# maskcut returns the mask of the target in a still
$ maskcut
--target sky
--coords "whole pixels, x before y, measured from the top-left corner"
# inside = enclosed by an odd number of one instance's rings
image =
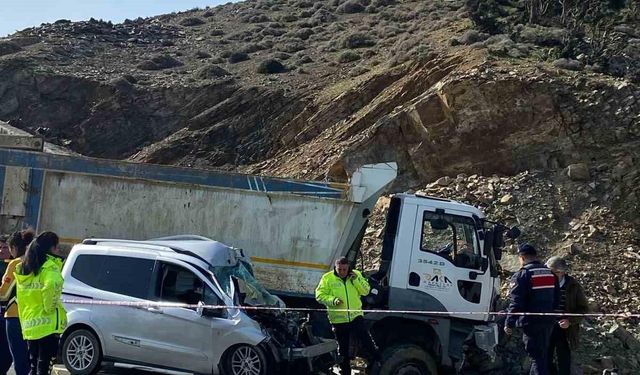
[[[95,0],[0,0],[0,37],[5,36],[19,30],[29,27],[38,26],[42,23],[53,22],[59,19],[68,19],[73,21],[86,20],[92,17],[98,19],[120,23],[126,19],[134,19],[138,17],[145,17],[186,10],[198,7],[214,6],[229,2],[228,0]]]

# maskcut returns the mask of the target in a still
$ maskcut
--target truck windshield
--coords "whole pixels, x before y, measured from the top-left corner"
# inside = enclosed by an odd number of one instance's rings
[[[241,305],[258,306],[263,306],[284,307],[285,305],[282,300],[268,292],[255,278],[250,270],[250,265],[240,260],[236,265],[232,266],[211,267],[210,269],[213,273],[227,295],[231,296],[232,290],[232,278],[237,281],[236,293],[240,299]]]
[[[421,240],[421,250],[435,253],[447,259],[459,267],[479,269],[481,265],[481,259],[478,241],[475,227],[473,219],[461,216],[436,214],[425,210],[423,222]],[[434,221],[441,219],[445,222],[447,226],[443,226],[434,225]]]

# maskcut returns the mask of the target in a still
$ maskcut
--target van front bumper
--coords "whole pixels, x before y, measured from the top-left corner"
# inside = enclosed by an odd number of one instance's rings
[[[330,339],[319,338],[322,342],[317,344],[305,347],[297,348],[284,348],[280,349],[281,358],[284,360],[295,360],[303,358],[312,358],[322,356],[322,355],[334,352],[337,350],[337,341]]]

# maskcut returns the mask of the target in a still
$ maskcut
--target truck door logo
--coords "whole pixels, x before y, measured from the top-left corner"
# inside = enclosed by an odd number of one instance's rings
[[[453,284],[450,278],[443,273],[441,269],[434,268],[432,273],[428,273],[424,275],[423,287],[426,289],[436,290],[443,291],[447,291],[451,288]]]

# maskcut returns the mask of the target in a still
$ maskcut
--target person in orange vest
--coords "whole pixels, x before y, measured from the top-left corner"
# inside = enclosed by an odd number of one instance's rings
[[[16,283],[14,273],[17,266],[21,263],[27,247],[33,240],[35,236],[34,230],[26,229],[12,234],[7,241],[12,260],[11,259],[5,272],[0,287],[0,300],[6,302],[6,309],[4,315],[6,323],[6,334],[14,368],[16,375],[28,375],[30,370],[28,350],[27,344],[22,335],[21,326],[19,318],[16,294]]]
[[[13,362],[9,347],[6,331],[4,315],[6,308],[6,303],[1,300],[0,311],[0,375],[6,375],[11,368]],[[9,248],[6,242],[6,238],[4,237],[0,239],[0,272],[4,274],[10,261],[10,255]]]

